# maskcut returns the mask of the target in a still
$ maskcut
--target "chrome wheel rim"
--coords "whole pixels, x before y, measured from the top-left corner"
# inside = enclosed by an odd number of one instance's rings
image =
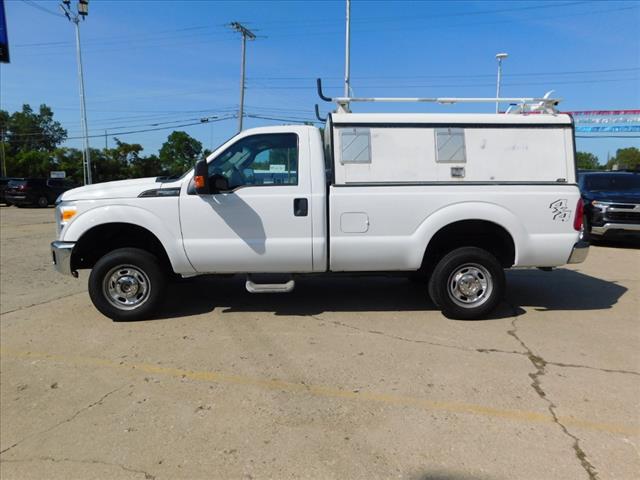
[[[105,277],[103,284],[103,289],[106,299],[115,307],[122,310],[132,310],[139,307],[148,300],[151,289],[151,285],[148,277],[144,271],[132,265],[120,265],[111,269]]]
[[[464,308],[475,308],[485,303],[490,297],[493,290],[493,280],[491,274],[484,266],[478,264],[470,263],[456,268],[449,277],[447,287],[447,291],[450,298],[455,304]]]

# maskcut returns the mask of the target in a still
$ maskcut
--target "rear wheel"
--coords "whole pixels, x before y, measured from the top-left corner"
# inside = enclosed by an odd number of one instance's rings
[[[503,268],[495,256],[485,250],[475,247],[464,247],[451,251],[440,260],[435,268],[429,284],[429,293],[434,303],[440,307],[443,314],[449,318],[460,319],[475,319],[483,317],[494,309],[504,295],[505,281]]]
[[[44,196],[42,196],[38,198],[37,202],[37,206],[41,208],[44,208],[48,206],[49,204],[48,199]]]
[[[157,258],[145,250],[134,248],[123,248],[112,251],[101,258],[92,269],[89,280],[89,293],[94,306],[106,316],[116,321],[123,321],[144,319],[150,317],[162,299],[166,285],[166,277],[165,272]]]

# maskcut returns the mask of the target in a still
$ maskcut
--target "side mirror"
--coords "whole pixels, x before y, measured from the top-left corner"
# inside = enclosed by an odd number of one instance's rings
[[[195,166],[194,177],[194,184],[196,193],[200,195],[205,194],[209,194],[210,190],[208,172],[208,166],[206,160],[203,159],[198,161]]]

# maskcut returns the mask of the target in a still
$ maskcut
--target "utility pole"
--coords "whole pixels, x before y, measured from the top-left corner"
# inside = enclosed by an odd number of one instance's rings
[[[499,113],[499,102],[498,100],[500,97],[501,78],[502,74],[502,61],[508,57],[508,53],[499,53],[495,55],[498,62],[497,82],[496,99],[496,113]]]
[[[230,26],[242,35],[241,65],[240,100],[238,118],[239,122],[238,127],[238,131],[242,131],[243,127],[244,103],[245,79],[245,70],[246,48],[246,39],[255,40],[255,34],[238,22],[232,22]]]
[[[345,51],[345,67],[344,90],[344,96],[349,98],[351,89],[350,84],[350,8],[351,4],[350,0],[346,0],[346,28]]]
[[[67,19],[75,25],[76,37],[76,48],[80,99],[81,109],[81,122],[83,130],[83,176],[85,184],[92,184],[92,173],[89,144],[85,96],[82,59],[80,33],[80,21],[85,19],[88,14],[88,0],[79,0],[77,6],[77,13],[73,13],[70,5],[72,0],[62,0],[60,7]]]

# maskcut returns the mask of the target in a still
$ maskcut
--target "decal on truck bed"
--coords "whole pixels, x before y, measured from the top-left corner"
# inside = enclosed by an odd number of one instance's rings
[[[549,207],[552,210],[553,220],[558,221],[564,222],[570,219],[571,215],[571,211],[567,205],[567,199],[558,199],[550,204]]]

